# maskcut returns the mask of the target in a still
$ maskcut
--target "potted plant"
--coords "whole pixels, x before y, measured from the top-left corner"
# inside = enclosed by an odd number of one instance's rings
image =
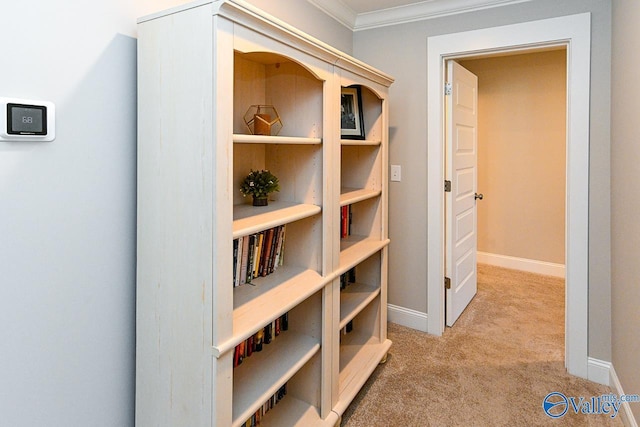
[[[279,183],[278,178],[267,170],[251,170],[250,174],[242,181],[240,188],[241,193],[245,196],[249,195],[253,197],[253,206],[268,206],[268,194],[275,191],[279,191]]]

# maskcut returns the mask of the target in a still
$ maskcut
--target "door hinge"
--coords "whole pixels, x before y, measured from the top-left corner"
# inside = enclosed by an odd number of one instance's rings
[[[446,82],[448,83],[445,83],[444,92],[445,95],[451,95],[452,93],[452,84],[450,82]]]
[[[445,277],[444,280],[445,289],[451,289],[451,279],[447,277]]]
[[[450,180],[445,180],[444,183],[444,191],[447,192],[451,192],[451,185],[452,185]]]

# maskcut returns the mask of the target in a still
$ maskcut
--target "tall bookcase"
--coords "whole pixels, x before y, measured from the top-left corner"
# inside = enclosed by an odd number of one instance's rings
[[[138,194],[136,422],[141,425],[241,426],[286,385],[286,395],[261,418],[261,425],[333,426],[378,364],[384,360],[391,343],[386,337],[387,225],[387,165],[388,89],[393,79],[239,0],[209,1],[191,3],[139,19],[138,48]],[[270,275],[255,278],[251,283],[233,287],[233,241],[282,225],[286,228],[283,263]],[[357,86],[361,91],[365,140],[341,140],[340,120],[341,88]],[[255,207],[238,192],[241,180],[253,169],[268,169],[280,179],[281,190],[272,195],[268,207]],[[242,118],[250,105],[275,105],[284,123],[278,136],[251,135]],[[286,313],[289,329],[234,368],[235,348]],[[341,212],[348,205],[351,218],[349,235],[341,235]],[[354,278],[348,287],[341,286],[345,273]]]

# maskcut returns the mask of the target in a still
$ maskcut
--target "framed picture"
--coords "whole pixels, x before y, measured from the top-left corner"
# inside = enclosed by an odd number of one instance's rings
[[[351,86],[349,87],[343,87],[341,95],[341,137],[344,139],[352,139],[365,140],[363,117],[361,91],[359,86]]]

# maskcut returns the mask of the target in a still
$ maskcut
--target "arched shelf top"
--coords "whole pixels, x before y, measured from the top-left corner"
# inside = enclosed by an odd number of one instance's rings
[[[250,61],[264,65],[270,65],[278,67],[282,64],[286,64],[288,63],[295,64],[298,68],[306,71],[312,77],[320,81],[324,81],[327,79],[320,75],[310,67],[300,61],[280,53],[273,52],[264,50],[244,52],[236,49],[234,53],[244,59],[250,60]]]
[[[268,14],[244,0],[222,0],[212,2],[212,14],[223,16],[254,31],[276,39],[296,49],[301,49],[324,62],[333,64],[388,88],[395,80],[390,76],[300,30],[273,16]],[[202,3],[207,3],[203,0]]]
[[[361,91],[368,91],[380,101],[386,100],[386,93],[384,93],[379,89],[370,85],[368,85],[364,82],[350,82],[347,84],[343,84],[342,87],[344,88],[355,87],[359,87]]]

